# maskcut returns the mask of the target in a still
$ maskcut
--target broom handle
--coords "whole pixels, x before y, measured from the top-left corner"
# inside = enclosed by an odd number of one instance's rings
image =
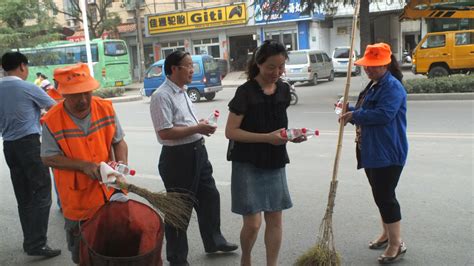
[[[350,87],[353,59],[354,46],[355,34],[357,25],[357,21],[359,12],[360,2],[362,0],[356,0],[354,10],[354,14],[352,22],[351,43],[350,47],[349,60],[347,72],[346,84],[345,88],[344,93],[343,109],[342,114],[346,113],[346,109],[348,101],[348,96]],[[339,125],[339,131],[336,155],[334,163],[332,181],[335,182],[337,178],[340,155],[342,148],[342,143],[344,131],[344,123],[340,122]]]

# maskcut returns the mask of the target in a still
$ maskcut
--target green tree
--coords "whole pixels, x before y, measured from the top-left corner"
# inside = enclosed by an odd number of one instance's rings
[[[33,47],[39,44],[46,43],[51,41],[58,40],[62,37],[61,31],[61,27],[55,23],[54,19],[50,18],[44,6],[37,0],[9,0],[7,1],[0,1],[0,53],[2,54],[13,49],[28,47]]]
[[[91,38],[97,38],[101,36],[104,32],[109,30],[116,31],[116,27],[121,23],[121,20],[117,13],[113,12],[108,12],[107,10],[112,4],[113,0],[95,0],[95,3],[87,4],[87,16],[89,32]],[[64,9],[59,9],[53,0],[44,0],[47,7],[54,12],[65,14],[75,20],[82,22],[82,11],[80,7],[79,0],[67,0],[67,4],[68,3]]]

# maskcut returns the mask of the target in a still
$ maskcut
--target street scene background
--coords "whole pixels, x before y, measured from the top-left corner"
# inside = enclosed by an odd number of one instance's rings
[[[448,101],[444,100],[426,100],[422,101],[409,101],[407,115],[408,122],[409,156],[397,189],[397,195],[402,209],[402,236],[408,247],[407,253],[399,265],[474,265],[473,254],[473,147],[473,100]],[[289,127],[306,127],[320,130],[320,135],[301,144],[287,143],[291,163],[287,166],[288,183],[294,206],[284,213],[283,241],[279,259],[279,265],[292,265],[298,257],[317,241],[318,229],[325,212],[336,148],[338,129],[337,117],[333,110],[333,105],[343,91],[346,77],[338,77],[332,82],[323,81],[315,86],[297,84],[298,104],[288,108]],[[380,231],[380,219],[363,170],[356,171],[354,127],[346,126],[338,177],[339,181],[333,219],[336,249],[341,254],[343,265],[377,265],[377,258],[382,251],[368,250],[368,244]],[[21,250],[22,236],[15,199],[7,166],[2,153],[0,157],[0,182],[2,190],[0,201],[3,205],[0,211],[0,265],[72,265],[65,238],[64,221],[54,198],[50,216],[49,231],[49,244],[54,248],[62,248],[61,256],[45,260],[41,258],[28,256]],[[128,182],[156,191],[162,191],[164,187],[157,169],[158,160],[161,148],[156,139],[149,113],[149,98],[131,102],[115,103],[114,106],[125,132],[129,150],[129,166],[138,171],[135,177],[129,177]],[[214,177],[221,195],[221,221],[223,233],[230,242],[238,243],[242,217],[230,212],[230,183],[231,163],[226,160],[227,141],[224,132],[228,112],[227,105],[234,94],[237,86],[228,86],[216,96],[215,100],[199,102],[195,105],[199,117],[206,118],[215,108],[222,112],[216,133],[206,139],[206,145],[214,171]],[[234,253],[205,255],[198,229],[197,219],[193,214],[188,232],[190,251],[188,259],[191,265],[240,265],[240,250]],[[265,251],[262,226],[261,232],[253,250],[254,265],[265,265]],[[355,94],[363,88],[368,81],[362,77],[353,77],[350,93]],[[134,90],[126,94],[138,96],[138,91]],[[134,199],[144,201],[133,194],[129,196]],[[162,257],[167,265],[164,247]],[[411,73],[405,72],[406,77],[410,78]]]

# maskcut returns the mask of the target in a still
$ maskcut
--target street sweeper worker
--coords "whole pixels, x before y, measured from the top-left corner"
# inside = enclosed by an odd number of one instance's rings
[[[51,109],[43,118],[43,135],[41,149],[41,156],[44,163],[53,168],[56,183],[65,219],[65,228],[68,247],[71,252],[74,263],[79,263],[79,221],[86,220],[92,216],[94,212],[109,200],[114,191],[98,181],[101,180],[99,169],[99,163],[113,160],[127,163],[128,149],[123,132],[111,102],[97,97],[92,96],[92,91],[100,87],[99,83],[92,77],[86,64],[80,63],[75,65],[56,69],[53,76],[58,83],[58,91],[65,99]]]
[[[406,252],[407,248],[401,237],[401,214],[400,205],[397,199],[395,191],[407,158],[408,148],[408,142],[406,132],[407,120],[406,116],[407,110],[407,96],[406,91],[401,82],[403,76],[399,68],[396,58],[392,55],[390,47],[387,43],[377,43],[372,45],[368,45],[365,51],[364,57],[356,61],[354,65],[363,66],[368,77],[371,81],[359,95],[357,103],[339,118],[341,122],[345,124],[349,122],[356,125],[356,147],[357,169],[364,168],[366,175],[371,186],[374,200],[379,210],[382,222],[382,233],[367,246],[371,249],[386,249],[377,259],[380,264],[392,263],[402,258]]]

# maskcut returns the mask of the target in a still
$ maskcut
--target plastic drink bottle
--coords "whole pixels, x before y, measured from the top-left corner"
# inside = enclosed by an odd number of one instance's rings
[[[129,175],[134,176],[136,172],[135,170],[129,168],[127,165],[113,161],[111,161],[107,164],[110,166],[115,170],[124,175]]]
[[[306,137],[306,138],[310,138],[315,136],[319,136],[319,130],[313,130],[305,128],[301,128],[302,132]]]
[[[209,125],[216,127],[217,127],[217,121],[220,115],[219,111],[217,109],[213,111],[209,116],[207,120]]]
[[[280,133],[281,137],[285,138],[289,140],[293,140],[304,135],[306,138],[310,138],[314,136],[319,136],[319,131],[317,130],[313,130],[305,128],[289,128],[291,129],[282,130]]]
[[[344,98],[345,97],[341,97],[336,104],[335,109],[335,113],[339,115],[340,114],[341,114],[343,110]]]

